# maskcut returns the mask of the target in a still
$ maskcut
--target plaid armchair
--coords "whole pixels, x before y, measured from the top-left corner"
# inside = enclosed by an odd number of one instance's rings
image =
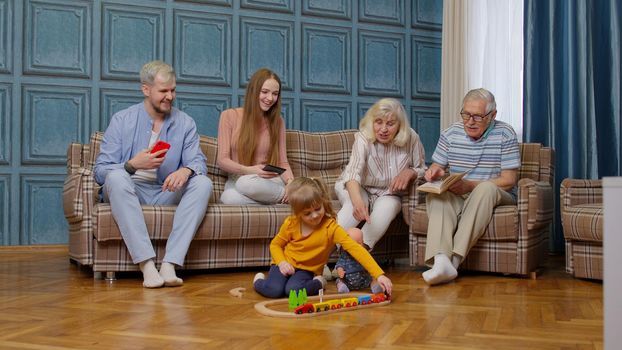
[[[534,279],[536,268],[542,264],[547,254],[549,234],[554,213],[553,183],[554,179],[554,150],[539,144],[523,143],[520,145],[521,165],[519,169],[518,194],[517,205],[499,206],[495,208],[492,219],[484,234],[470,251],[460,267],[464,269],[525,275],[530,274]],[[425,248],[428,224],[424,192],[417,194],[415,207],[410,216],[410,266],[423,266],[425,262]]]
[[[603,274],[603,200],[602,180],[592,180],[568,179],[562,181],[560,188],[560,210],[566,249],[566,271],[576,277],[603,280]]]
[[[289,205],[225,205],[218,202],[228,176],[216,166],[217,138],[201,136],[200,145],[207,158],[208,176],[212,179],[214,188],[204,220],[200,225],[186,256],[184,269],[204,269],[270,265],[269,243],[290,211]],[[116,271],[138,270],[138,266],[133,264],[116,223],[111,214],[110,205],[99,201],[99,188],[93,177],[93,168],[104,133],[98,132],[93,134],[89,145],[73,143],[68,147],[68,174],[65,181],[63,197],[64,212],[69,225],[69,258],[82,265],[89,265],[96,272],[107,272],[110,278]],[[286,136],[288,159],[295,176],[310,176],[322,178],[331,192],[334,208],[338,210],[340,205],[334,192],[334,184],[348,162],[356,130],[316,133],[288,130]],[[156,254],[156,263],[160,263],[164,255],[166,240],[171,230],[175,206],[155,206],[143,205],[143,212]],[[408,256],[408,224],[399,215],[393,222],[384,237],[374,249],[373,254],[376,259],[394,259]],[[409,213],[415,200],[415,186],[413,185],[408,196],[403,197],[403,213]]]

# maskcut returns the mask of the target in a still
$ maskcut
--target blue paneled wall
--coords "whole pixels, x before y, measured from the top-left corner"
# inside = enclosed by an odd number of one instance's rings
[[[113,113],[142,100],[138,80],[139,69],[147,60],[160,59],[173,63],[178,75],[177,107],[194,116],[201,134],[216,136],[220,111],[243,103],[245,85],[256,69],[267,65],[281,76],[283,111],[288,128],[316,131],[356,128],[362,115],[379,97],[389,96],[397,98],[407,107],[413,127],[421,134],[429,159],[439,133],[439,119],[442,0],[25,0],[0,0],[0,245],[67,243],[67,229],[62,210],[62,189],[66,165],[66,148],[71,141],[86,143],[93,131],[105,129]]]

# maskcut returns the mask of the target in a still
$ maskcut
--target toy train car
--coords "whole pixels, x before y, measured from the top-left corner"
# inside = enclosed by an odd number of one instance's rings
[[[389,299],[389,297],[383,293],[378,293],[371,295],[364,295],[356,297],[347,298],[330,300],[316,303],[308,303],[300,306],[294,309],[294,313],[298,314],[318,312],[325,312],[331,310],[335,310],[343,308],[348,308],[375,303],[380,303]]]

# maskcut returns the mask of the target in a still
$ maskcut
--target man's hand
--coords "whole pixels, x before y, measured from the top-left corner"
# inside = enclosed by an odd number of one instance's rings
[[[338,276],[338,277],[343,279],[345,275],[346,272],[345,271],[343,268],[344,267],[338,267],[336,268]]]
[[[186,183],[191,174],[191,172],[188,168],[182,167],[168,176],[163,183],[162,187],[162,191],[166,191],[175,192],[183,187]]]
[[[407,189],[408,185],[413,178],[416,178],[417,174],[414,170],[410,168],[406,168],[401,171],[391,182],[388,190],[392,193],[401,192]]]
[[[286,261],[281,261],[278,265],[280,272],[285,276],[293,275],[295,271],[294,267],[289,263]]]
[[[127,162],[133,167],[138,170],[142,169],[145,170],[156,169],[160,167],[166,158],[165,153],[168,151],[165,149],[161,150],[154,153],[150,153],[150,149],[144,149],[137,154],[131,159]],[[161,155],[165,155],[160,158],[157,157]]]
[[[392,292],[392,283],[390,279],[384,275],[382,275],[377,278],[378,283],[382,286],[386,294],[387,294],[390,296]]]
[[[426,181],[431,182],[436,180],[444,176],[445,174],[445,170],[440,166],[436,164],[432,164],[426,171],[424,175]]]
[[[469,180],[461,179],[449,187],[448,190],[449,191],[459,196],[472,192],[475,187],[477,183],[474,182]]]

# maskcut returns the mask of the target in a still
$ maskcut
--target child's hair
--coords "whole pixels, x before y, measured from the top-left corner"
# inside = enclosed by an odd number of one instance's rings
[[[325,211],[325,215],[332,217],[336,216],[335,212],[332,206],[329,194],[325,185],[319,178],[297,177],[287,186],[288,199],[293,213],[297,215],[304,210],[308,208],[315,207],[319,205],[323,205]]]

